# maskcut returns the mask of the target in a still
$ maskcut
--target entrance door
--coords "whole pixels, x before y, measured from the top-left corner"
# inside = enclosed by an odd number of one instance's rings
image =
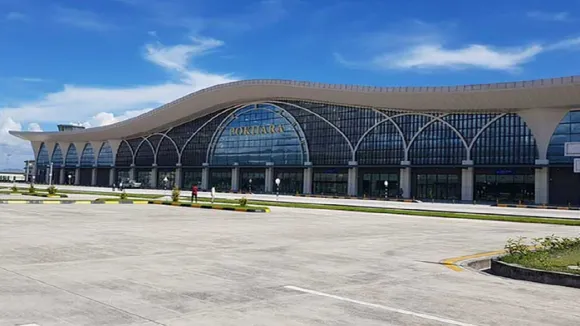
[[[265,193],[265,170],[263,169],[259,170],[255,169],[241,169],[240,192],[255,193]]]

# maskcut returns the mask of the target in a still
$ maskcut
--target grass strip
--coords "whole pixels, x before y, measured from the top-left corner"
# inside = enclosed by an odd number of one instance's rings
[[[121,197],[121,192],[115,192],[95,191],[75,190],[59,189],[58,192],[65,194],[77,194],[90,195],[111,196]],[[159,198],[164,197],[164,195],[154,194],[141,194],[127,193],[127,196],[131,198],[142,198],[155,199]],[[28,191],[29,188],[17,188],[21,191]],[[43,189],[38,189],[35,191],[39,192],[46,191]]]
[[[525,267],[535,269],[567,273],[580,275],[580,269],[571,269],[567,266],[580,266],[580,245],[578,245],[573,247],[560,250],[545,250],[533,251],[524,255],[508,255],[501,257],[501,261],[512,264],[516,264]]]

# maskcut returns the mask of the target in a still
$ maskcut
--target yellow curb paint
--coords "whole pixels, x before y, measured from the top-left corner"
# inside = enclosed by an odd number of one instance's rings
[[[7,202],[10,204],[25,204],[28,202],[24,200],[11,200]]]
[[[104,201],[105,204],[119,204],[119,201]]]
[[[148,201],[133,201],[133,204],[148,204]]]
[[[46,204],[60,204],[60,201],[44,201],[41,203]]]
[[[448,268],[457,272],[460,272],[464,270],[458,263],[462,262],[462,261],[480,258],[487,257],[496,256],[505,253],[505,250],[497,250],[499,251],[494,251],[475,254],[445,259],[440,262]]]
[[[87,201],[75,201],[74,204],[91,204],[91,201],[89,200],[85,200]]]

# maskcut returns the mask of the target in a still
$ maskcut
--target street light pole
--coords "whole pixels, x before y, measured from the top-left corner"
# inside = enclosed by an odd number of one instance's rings
[[[53,185],[52,184],[53,168],[53,164],[52,161],[49,165],[49,186]]]
[[[275,179],[276,187],[276,199],[278,202],[279,192],[279,187],[281,180],[278,178]]]
[[[388,187],[389,183],[386,179],[384,182],[385,190],[385,201],[389,200],[388,199]]]
[[[252,194],[252,187],[251,189],[252,185],[252,180],[251,178],[247,181],[249,181],[249,193]]]

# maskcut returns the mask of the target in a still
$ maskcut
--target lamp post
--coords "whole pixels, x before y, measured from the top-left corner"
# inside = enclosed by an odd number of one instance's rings
[[[72,180],[72,174],[69,173],[68,176],[68,183],[69,185],[73,184],[70,182],[72,182],[71,178]]]
[[[164,184],[164,189],[166,190],[168,185],[168,181],[169,181],[166,175],[163,180]]]
[[[276,188],[276,199],[278,202],[279,192],[279,186],[281,181],[280,178],[276,178],[275,180]]]
[[[388,187],[389,183],[386,179],[384,182],[385,190],[385,200],[389,199],[388,198]]]
[[[249,184],[249,193],[252,194],[252,187],[251,189],[252,185],[252,180],[251,178],[248,180]]]
[[[49,186],[53,185],[52,184],[53,168],[53,164],[52,161],[49,165]]]

